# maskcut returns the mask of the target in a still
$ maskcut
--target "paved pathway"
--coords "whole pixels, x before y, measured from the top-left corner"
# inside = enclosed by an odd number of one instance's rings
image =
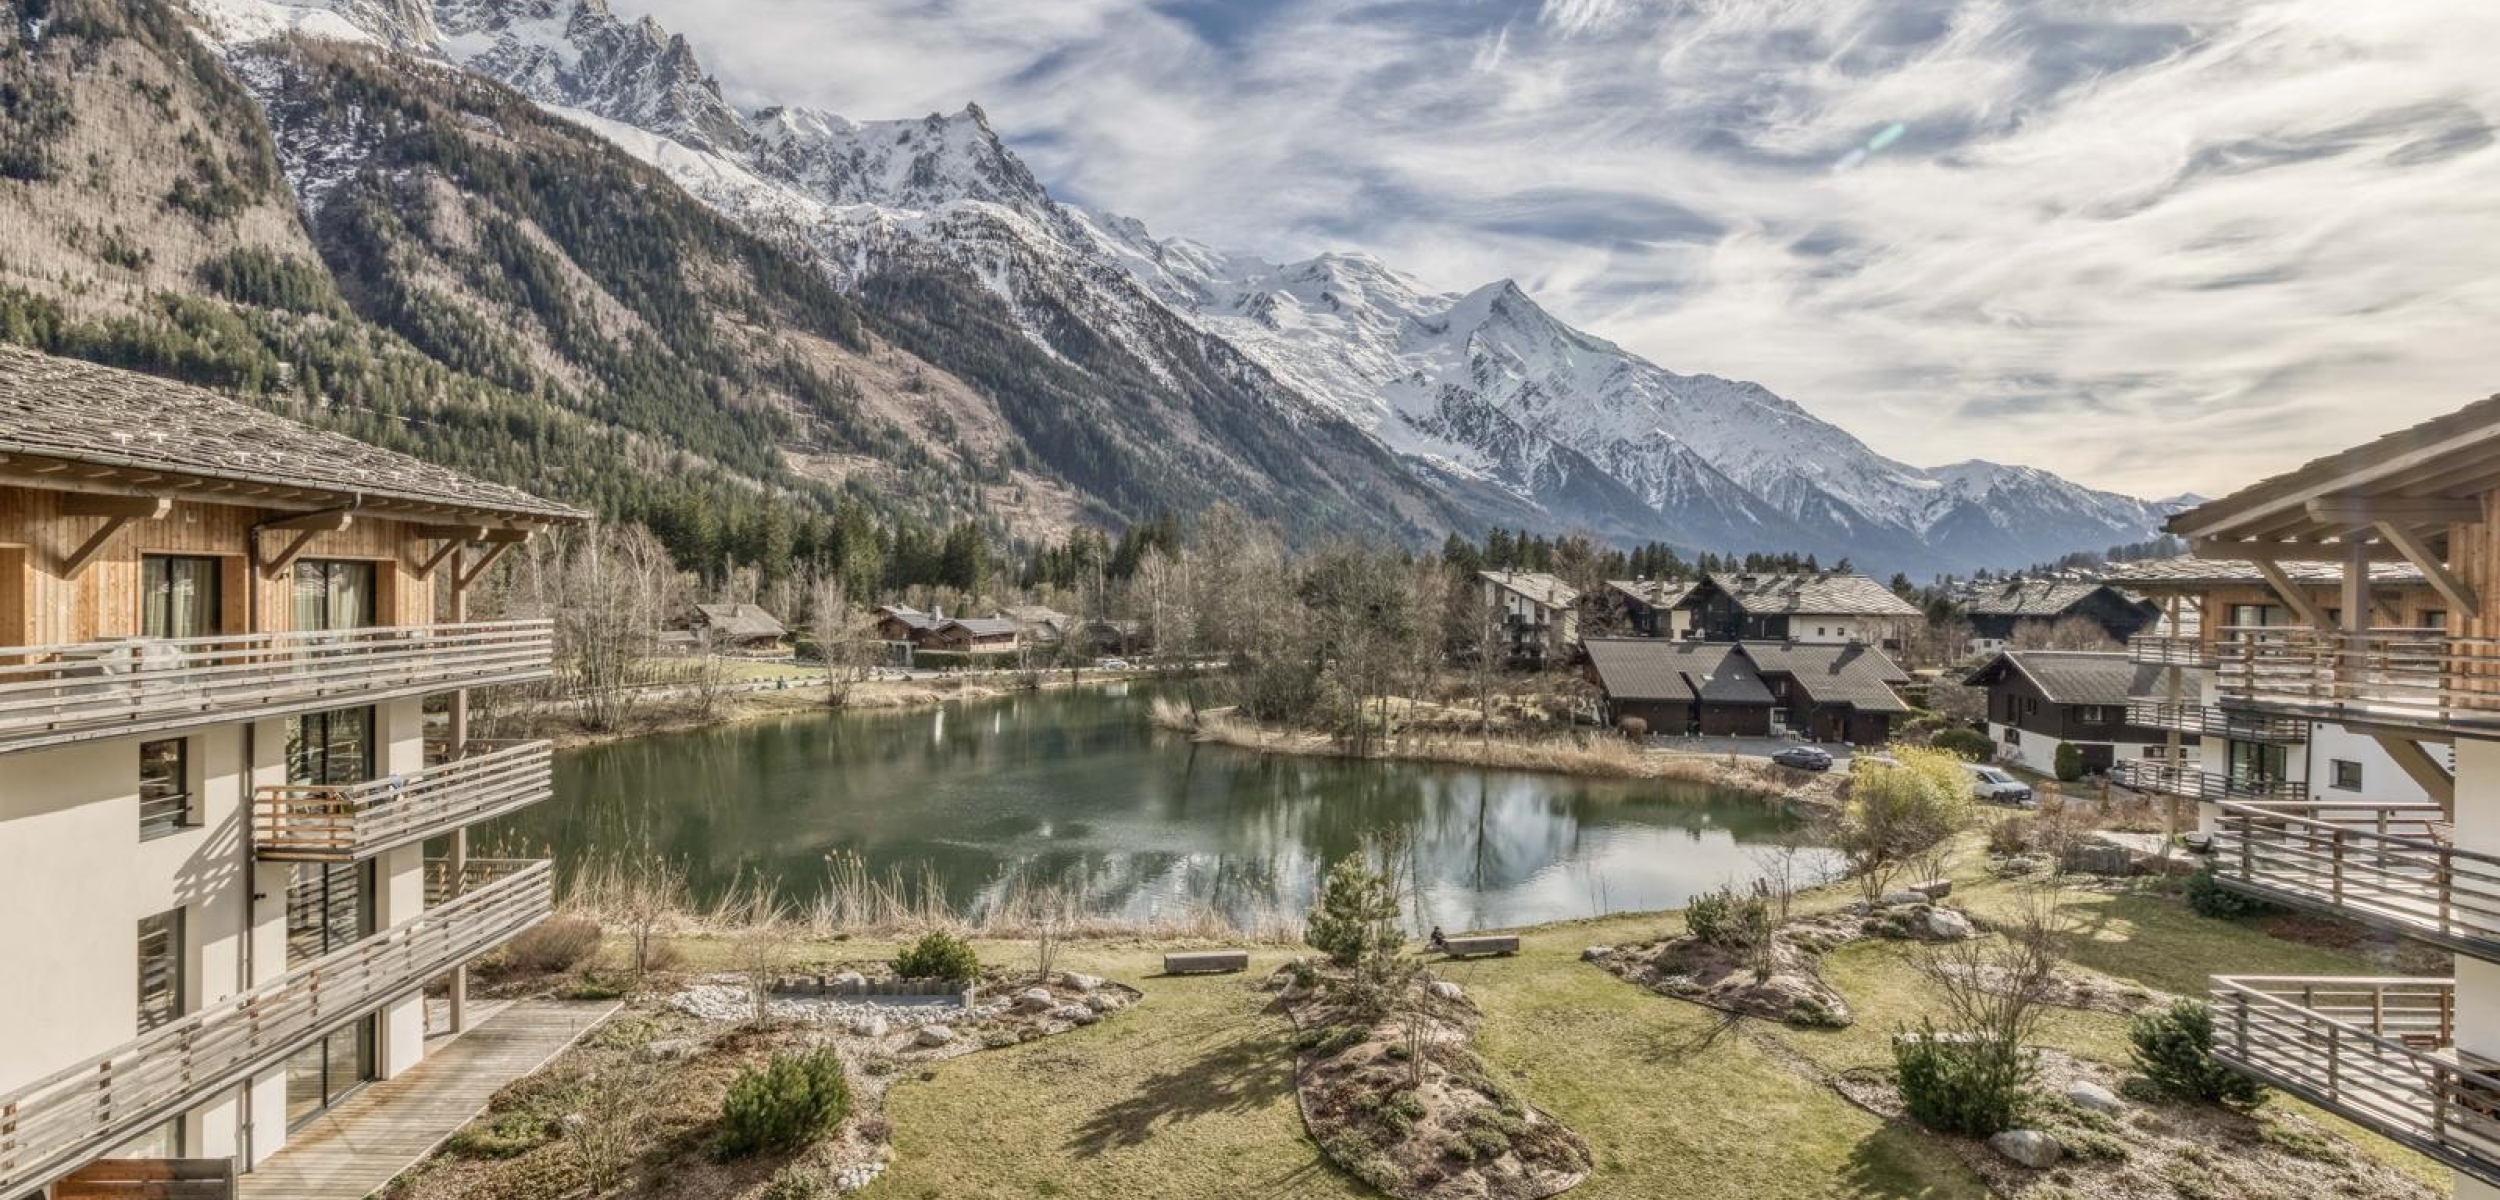
[[[619,1007],[619,1003],[523,1000],[506,1003],[466,1033],[430,1045],[426,1059],[399,1077],[370,1084],[294,1133],[272,1159],[239,1179],[239,1200],[357,1200],[379,1189],[480,1112],[497,1089],[545,1064]]]

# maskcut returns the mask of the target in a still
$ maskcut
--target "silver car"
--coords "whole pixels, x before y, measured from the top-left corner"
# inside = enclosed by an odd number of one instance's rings
[[[2003,770],[1989,765],[1973,763],[1964,765],[1973,778],[1973,795],[1980,800],[2026,808],[2036,806],[2036,798],[2032,787]]]

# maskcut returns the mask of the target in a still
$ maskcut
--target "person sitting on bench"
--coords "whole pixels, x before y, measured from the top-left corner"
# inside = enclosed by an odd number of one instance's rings
[[[1446,953],[1447,949],[1447,939],[1441,927],[1436,924],[1432,928],[1428,936],[1428,946],[1431,951]]]

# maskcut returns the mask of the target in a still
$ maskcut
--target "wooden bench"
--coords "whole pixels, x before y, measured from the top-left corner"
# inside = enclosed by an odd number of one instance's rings
[[[55,1186],[54,1195],[62,1200],[233,1200],[237,1192],[232,1158],[220,1159],[156,1159],[96,1160],[71,1173]]]
[[[1476,935],[1445,938],[1443,950],[1446,957],[1456,959],[1484,956],[1517,954],[1519,947],[1519,938],[1515,935]]]
[[[1163,973],[1172,975],[1239,972],[1247,969],[1249,956],[1247,951],[1203,951],[1164,954]]]

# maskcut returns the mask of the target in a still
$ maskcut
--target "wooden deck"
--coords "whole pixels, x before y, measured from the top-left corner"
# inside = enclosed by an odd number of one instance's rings
[[[495,1090],[545,1064],[620,1007],[618,1003],[525,1000],[506,1003],[466,1033],[430,1044],[427,1058],[400,1077],[368,1085],[296,1132],[270,1160],[239,1179],[239,1200],[356,1200],[378,1190],[484,1109]]]

